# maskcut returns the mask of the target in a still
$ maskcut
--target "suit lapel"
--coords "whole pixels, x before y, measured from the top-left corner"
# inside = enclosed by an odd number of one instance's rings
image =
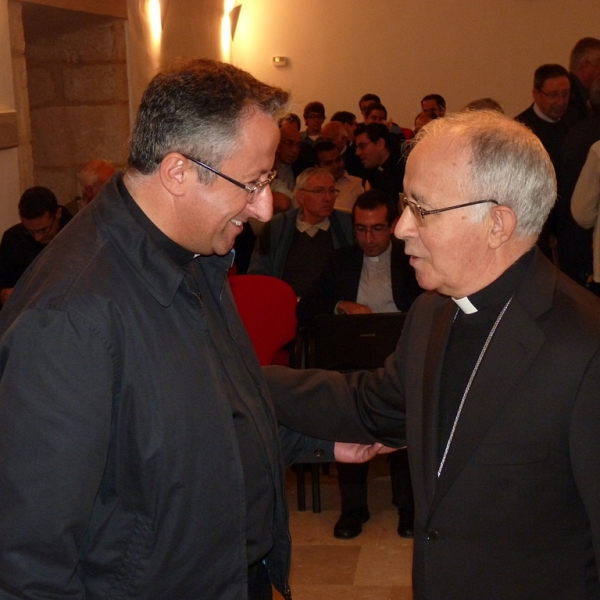
[[[438,480],[430,510],[430,515],[432,513],[470,460],[474,452],[511,394],[513,387],[526,372],[545,340],[545,336],[520,303],[517,298],[513,298],[496,331],[478,370],[461,412],[442,472]]]
[[[423,376],[423,424],[423,457],[425,490],[428,501],[432,502],[437,482],[438,430],[439,387],[444,355],[457,307],[449,298],[444,304],[434,311],[431,330],[426,352]]]

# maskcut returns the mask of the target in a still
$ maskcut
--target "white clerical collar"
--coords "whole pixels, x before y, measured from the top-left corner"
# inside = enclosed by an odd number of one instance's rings
[[[328,231],[330,224],[329,217],[320,222],[316,224],[310,224],[302,220],[302,211],[300,211],[297,216],[296,225],[297,230],[303,233],[307,233],[310,237],[314,237],[319,230]]]
[[[479,311],[471,302],[468,297],[458,298],[451,297],[452,299],[465,314],[472,314]]]
[[[543,113],[536,103],[534,101],[533,108],[534,112],[538,117],[547,122],[552,123],[556,123],[560,120],[556,120],[552,119]]]
[[[390,243],[387,249],[379,255],[371,257],[367,256],[363,257],[369,262],[377,262],[381,261],[390,262],[392,245],[390,240]]]

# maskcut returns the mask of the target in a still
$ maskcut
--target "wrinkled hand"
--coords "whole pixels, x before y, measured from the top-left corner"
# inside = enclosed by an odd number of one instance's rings
[[[380,443],[375,443],[370,445],[350,443],[335,442],[334,447],[334,454],[336,461],[350,463],[362,463],[371,460],[375,455],[394,452],[397,448],[386,447]]]
[[[355,302],[349,301],[340,301],[337,305],[337,310],[339,314],[371,314],[372,310],[366,305],[359,304]]]

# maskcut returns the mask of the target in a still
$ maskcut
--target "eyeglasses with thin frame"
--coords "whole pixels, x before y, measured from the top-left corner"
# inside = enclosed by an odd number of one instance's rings
[[[339,196],[340,190],[332,188],[317,187],[312,189],[301,188],[301,190],[306,192],[311,193],[317,196],[324,196],[328,194],[335,196]]]
[[[370,227],[358,224],[354,226],[354,231],[356,235],[365,235],[370,234],[374,236],[382,235],[385,231],[389,229],[390,225],[388,224],[377,224]]]
[[[562,100],[568,100],[570,97],[570,90],[558,91],[550,92],[550,93],[542,91],[543,90],[538,90],[541,94],[553,101]]]
[[[444,212],[465,207],[486,203],[492,203],[496,205],[500,205],[498,201],[492,199],[480,200],[438,209],[427,210],[422,208],[416,201],[408,199],[405,193],[400,193],[400,203],[401,211],[408,207],[419,224],[424,224],[425,220],[425,216]]]
[[[25,230],[30,236],[35,238],[37,236],[45,237],[47,235],[51,232],[52,228],[57,217],[57,213],[55,213],[50,224],[42,229],[32,230],[25,228]]]
[[[251,187],[221,172],[217,169],[206,164],[201,161],[184,154],[182,154],[185,158],[198,165],[203,167],[233,184],[245,190],[248,194],[248,202],[251,203],[255,200],[257,194],[261,192],[264,188],[272,183],[276,177],[277,173],[275,169],[269,172],[266,180],[257,182],[253,187]]]

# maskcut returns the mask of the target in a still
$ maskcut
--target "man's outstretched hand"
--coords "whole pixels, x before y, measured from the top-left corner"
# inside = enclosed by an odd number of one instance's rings
[[[336,461],[350,463],[361,463],[369,461],[376,455],[394,452],[398,448],[393,448],[387,447],[380,443],[375,443],[370,445],[350,443],[335,442],[334,449],[334,453]]]

